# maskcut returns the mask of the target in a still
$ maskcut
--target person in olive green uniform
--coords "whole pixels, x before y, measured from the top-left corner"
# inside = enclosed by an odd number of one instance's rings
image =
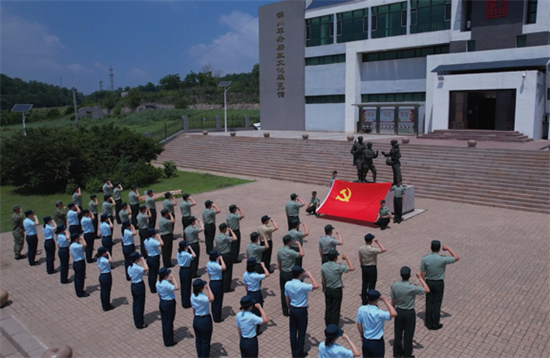
[[[263,267],[261,265],[263,254],[265,250],[269,249],[269,244],[266,239],[265,236],[261,236],[262,245],[259,244],[260,236],[257,232],[252,232],[250,235],[251,242],[246,246],[246,252],[247,258],[254,258],[256,261],[256,271],[259,275],[264,273]]]
[[[174,221],[176,217],[175,215],[175,211],[174,207],[176,204],[176,198],[169,192],[164,193],[165,199],[163,202],[163,208],[169,211],[174,219]],[[172,233],[174,230],[175,224],[175,220],[172,226]]]
[[[171,213],[167,209],[163,209],[160,213],[161,217],[158,224],[161,238],[164,243],[162,247],[162,254],[163,266],[167,268],[173,267],[171,261],[173,246],[173,225],[172,225],[175,221]]]
[[[62,225],[67,226],[67,216],[62,201],[56,201],[55,206],[56,206],[56,210],[54,212],[54,221],[56,224],[56,226]]]
[[[121,203],[121,209],[118,213],[119,216],[122,221],[122,222],[129,221],[132,216],[128,205],[126,202],[122,202],[124,203]],[[124,227],[121,226],[121,232],[123,236],[124,234]]]
[[[388,225],[392,217],[391,212],[385,205],[385,200],[381,200],[380,203],[380,208],[375,223],[376,225],[380,226],[381,230],[386,230],[384,229],[391,228]]]
[[[359,255],[359,260],[362,272],[362,289],[361,291],[362,305],[368,305],[367,292],[376,288],[377,276],[377,256],[382,253],[386,252],[385,248],[374,235],[369,233],[364,237],[365,241],[365,245],[361,246],[358,251]],[[372,245],[373,241],[378,247]]]
[[[119,213],[122,208],[122,191],[124,190],[120,182],[116,182],[118,183],[115,183],[112,196],[114,200],[115,208],[115,217],[118,224],[119,224],[123,223],[119,216]]]
[[[191,265],[191,270],[192,278],[196,278],[200,277],[197,273],[200,256],[199,233],[204,231],[204,226],[200,219],[198,219],[193,216],[189,217],[191,224],[185,228],[184,233],[184,239],[188,242],[190,247],[192,248],[196,255],[195,259],[192,260]],[[194,226],[197,220],[200,226],[200,229]]]
[[[423,257],[420,268],[423,278],[426,282],[429,288],[430,292],[426,294],[426,312],[425,323],[427,328],[431,330],[436,330],[444,327],[440,322],[440,315],[442,302],[444,291],[444,280],[446,265],[457,262],[459,258],[454,251],[445,245],[441,246],[441,242],[437,240],[433,240],[431,244],[431,254]],[[452,257],[443,256],[439,254],[441,248],[444,251],[448,251]]]
[[[113,185],[110,180],[109,178],[105,178],[104,181],[104,185],[102,186],[102,190],[104,195],[113,195]]]
[[[400,273],[402,280],[394,282],[391,288],[390,296],[392,305],[396,308],[397,314],[394,325],[394,334],[393,357],[413,357],[413,338],[416,324],[415,301],[415,296],[430,292],[429,288],[423,279],[421,273],[415,274],[423,287],[416,286],[410,283],[409,279],[411,275],[411,269],[406,266],[401,268]]]
[[[334,324],[339,326],[341,306],[343,295],[343,288],[342,277],[343,273],[347,273],[355,269],[350,259],[344,253],[341,258],[346,261],[348,265],[344,265],[336,263],[339,253],[335,249],[331,249],[327,254],[329,261],[323,264],[322,265],[321,270],[323,289],[325,296],[325,325]]]
[[[188,193],[184,193],[182,196],[182,201],[180,204],[180,208],[182,216],[181,220],[184,231],[186,227],[190,225],[190,223],[189,219],[192,215],[191,211],[191,207],[196,205],[196,203],[193,199]]]
[[[402,220],[402,211],[403,203],[405,199],[405,193],[406,189],[404,185],[403,187],[401,180],[396,185],[392,185],[391,189],[389,190],[394,191],[394,197],[393,201],[394,205],[394,223],[400,223]]]
[[[299,221],[299,210],[303,205],[304,207],[304,202],[299,198],[297,194],[293,193],[292,193],[290,197],[291,200],[285,204],[285,213],[287,218],[288,226],[288,228],[289,232],[292,228],[291,222],[293,222],[297,220]]]
[[[24,246],[24,236],[25,232],[23,222],[25,218],[19,205],[15,205],[13,208],[13,213],[11,218],[12,228],[12,233],[14,240],[14,255],[16,260],[20,260],[25,258],[26,256],[21,254]]]
[[[205,242],[207,256],[212,251],[215,235],[216,234],[215,219],[216,215],[221,212],[219,208],[210,200],[205,200],[205,208],[202,212],[202,216],[204,224]]]
[[[113,216],[112,209],[113,211],[113,206],[115,203],[113,199],[110,195],[105,195],[104,197],[104,201],[102,204],[102,210],[103,214],[106,214],[111,221],[112,223]]]
[[[97,195],[93,194],[90,196],[90,200],[88,204],[90,212],[93,214],[93,219],[92,221],[94,229],[95,237],[97,237],[98,227],[98,211],[97,207],[98,203]]]
[[[240,225],[240,221],[245,217],[243,211],[233,203],[229,208],[229,213],[226,218],[227,225],[233,232],[236,236],[237,240],[232,242],[232,249],[231,247],[232,255],[232,259],[233,263],[239,263],[243,261],[239,259],[241,240]],[[239,212],[237,215],[237,211]]]
[[[75,186],[74,191],[72,195],[72,203],[73,203],[79,207],[80,211],[82,211],[83,210],[82,201],[81,191],[80,186]],[[79,221],[81,218],[81,214],[79,217]]]
[[[335,233],[338,238],[339,239],[335,239],[331,236],[335,228],[331,224],[327,224],[324,229],[325,233],[326,234],[319,239],[319,253],[322,260],[322,264],[329,261],[328,254],[331,249],[335,249],[339,245],[343,245],[343,241],[341,236],[337,230]]]
[[[305,237],[309,235],[309,231],[307,225],[297,220],[291,223],[292,229],[287,234],[291,236],[292,240],[290,248],[297,252],[299,251],[299,247],[297,246],[297,242],[299,242],[300,246],[303,246],[303,241]],[[303,258],[300,257],[296,259],[295,265],[302,266],[302,262]],[[301,223],[304,231],[298,231]]]
[[[229,228],[225,222],[219,225],[220,232],[215,237],[215,244],[224,261],[226,264],[226,270],[222,272],[222,284],[224,292],[232,292],[235,290],[231,288],[232,279],[233,267],[231,252],[231,248],[232,242],[237,240],[235,233]]]
[[[146,205],[141,205],[139,208],[139,212],[137,216],[137,225],[139,230],[140,242],[140,249],[143,257],[147,260],[147,252],[144,245],[144,241],[149,237],[149,231],[148,222],[151,216],[149,209]]]
[[[145,200],[145,204],[149,210],[150,215],[151,215],[148,223],[148,227],[151,229],[155,229],[156,225],[157,218],[157,214],[155,201],[157,197],[153,190],[148,190],[147,192],[147,196]]]
[[[317,198],[317,193],[318,192],[314,191],[312,192],[312,196],[309,203],[307,209],[306,207],[306,212],[311,215],[316,215],[314,216],[318,217],[318,214],[316,212],[320,204],[320,201],[318,197]]]
[[[273,251],[272,235],[274,231],[278,230],[278,226],[272,218],[267,215],[263,215],[261,219],[262,223],[258,229],[258,233],[262,236],[264,236],[269,244],[269,248],[265,250],[262,256],[262,260],[267,268],[270,274],[274,272],[271,268],[272,251]],[[263,240],[261,244],[263,245]],[[272,223],[272,225],[269,224]]]
[[[295,264],[296,259],[303,257],[304,253],[299,241],[296,243],[299,249],[298,253],[290,248],[292,240],[291,235],[285,235],[283,238],[283,242],[284,246],[278,250],[277,255],[277,262],[280,273],[280,279],[279,279],[281,294],[281,304],[284,317],[285,316],[289,316],[289,308],[286,303],[285,288],[285,284],[293,279],[292,268]]]
[[[138,189],[136,185],[132,185],[130,193],[129,191],[129,202],[130,208],[132,215],[131,221],[133,226],[137,228],[137,217],[140,211],[140,201],[145,199],[145,197],[139,196]]]

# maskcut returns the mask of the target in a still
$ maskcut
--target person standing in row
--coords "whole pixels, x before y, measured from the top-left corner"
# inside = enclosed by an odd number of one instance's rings
[[[216,247],[220,254],[226,264],[226,270],[222,272],[222,283],[224,292],[232,292],[235,290],[231,288],[232,279],[233,267],[231,252],[231,246],[232,242],[237,240],[237,238],[230,228],[228,228],[225,222],[219,225],[220,233],[216,235],[215,239],[215,243]]]
[[[348,265],[344,265],[336,263],[339,253],[335,249],[331,249],[327,255],[329,261],[323,264],[322,263],[321,271],[323,290],[325,297],[325,325],[327,326],[333,324],[339,325],[341,307],[343,295],[343,288],[342,277],[343,273],[347,273],[355,269],[351,261],[346,254],[342,255],[342,259],[346,261]]]
[[[199,233],[204,231],[204,227],[200,219],[198,219],[193,216],[189,217],[190,224],[184,231],[184,237],[185,239],[196,254],[196,258],[192,261],[191,265],[192,271],[192,277],[195,278],[200,277],[197,273],[198,269],[200,254],[199,237]],[[198,221],[200,228],[195,227],[195,223]]]
[[[104,185],[102,186],[102,190],[104,195],[112,195],[113,193],[113,185],[110,180],[109,178],[105,178],[104,181]]]
[[[423,287],[416,286],[410,283],[411,269],[406,266],[401,268],[400,273],[402,280],[394,282],[391,288],[391,292],[390,296],[392,300],[392,306],[396,307],[397,315],[394,325],[395,332],[394,336],[393,353],[393,357],[413,357],[413,338],[415,330],[416,321],[415,304],[415,296],[430,292],[429,288],[423,279],[421,273],[417,273],[417,277]]]
[[[27,255],[28,261],[30,266],[35,266],[39,264],[39,262],[35,260],[36,256],[38,243],[38,239],[36,227],[40,224],[38,219],[32,210],[26,210],[25,213],[25,219],[23,222],[23,224],[26,236],[27,248],[28,248]]]
[[[19,205],[15,205],[13,208],[13,213],[11,217],[12,229],[12,233],[14,240],[14,250],[15,260],[20,260],[25,258],[26,256],[21,254],[24,244],[25,229],[24,228],[23,222],[25,218],[21,211],[23,211]]]
[[[226,218],[226,222],[228,227],[230,228],[237,238],[237,241],[232,241],[231,246],[232,260],[233,264],[243,262],[239,258],[241,242],[240,221],[244,218],[244,214],[242,210],[233,203],[229,208],[229,213]],[[236,212],[239,211],[238,215]]]
[[[309,203],[307,209],[306,207],[306,212],[310,215],[315,215],[317,218],[318,216],[316,211],[320,204],[319,198],[317,197],[317,193],[318,192],[314,191],[312,192],[312,196]]]
[[[140,250],[143,257],[147,260],[147,251],[145,250],[144,243],[145,240],[148,236],[149,232],[148,221],[151,216],[150,212],[146,205],[141,205],[139,208],[139,212],[137,216],[137,223],[139,232],[140,242]]]
[[[81,228],[79,220],[80,220],[80,208],[73,202],[72,202],[68,204],[68,207],[67,218],[69,225],[69,231],[71,235],[75,233],[80,234],[81,232]]]
[[[213,248],[214,240],[216,232],[216,222],[215,224],[216,215],[221,212],[217,206],[210,200],[205,200],[205,208],[202,212],[202,218],[204,223],[205,241],[206,251],[208,255]],[[196,255],[199,255],[198,251]]]
[[[384,332],[384,321],[388,321],[392,318],[396,317],[397,313],[393,306],[390,304],[385,296],[381,296],[379,292],[375,290],[370,290],[367,294],[368,304],[359,307],[356,319],[358,331],[362,338],[362,347],[363,357],[371,357],[373,358],[384,357],[385,353],[385,345],[383,336]],[[376,307],[381,299],[389,311],[384,311]]]
[[[157,293],[156,288],[156,283],[160,266],[160,260],[161,248],[164,244],[163,239],[158,235],[157,231],[153,228],[148,228],[148,237],[144,243],[145,250],[147,253],[147,257],[146,261],[149,268],[148,278],[148,282],[151,293]]]
[[[288,228],[289,232],[293,228],[292,223],[296,221],[300,222],[299,215],[299,209],[304,205],[303,201],[299,198],[297,194],[293,193],[290,196],[290,201],[285,204],[285,213],[287,218]]]
[[[396,184],[392,186],[390,190],[394,192],[394,197],[393,201],[394,207],[394,223],[400,223],[402,220],[402,215],[403,203],[405,199],[405,194],[406,190],[405,186],[403,186],[400,180]]]
[[[78,211],[79,215],[81,215],[81,213],[83,209],[82,202],[82,198],[80,186],[79,187],[78,185],[74,187],[74,190],[72,196],[72,203],[73,203],[78,206]],[[79,217],[78,219],[80,220],[80,216]]]
[[[104,197],[104,201],[102,204],[102,214],[106,214],[111,221],[112,222],[114,221],[113,214],[113,208],[114,202],[113,198],[109,195],[105,195]],[[118,215],[118,210],[116,210],[116,215]],[[117,221],[120,225],[120,222],[118,222],[118,217]]]
[[[173,248],[173,242],[174,238],[173,233],[173,223],[176,221],[168,209],[163,209],[161,212],[161,217],[158,224],[161,238],[164,243],[162,247],[162,256],[163,266],[167,268],[173,267],[171,260]]]
[[[381,230],[385,230],[390,227],[388,225],[392,217],[390,209],[386,206],[384,205],[386,204],[385,200],[381,200],[380,205],[379,212],[375,221],[375,225],[376,225],[380,226]]]
[[[131,216],[132,216],[128,205],[126,202],[122,202],[124,203],[121,203],[121,209],[118,213],[119,216],[122,222],[121,230],[121,234],[124,235],[124,222],[129,221],[131,222]]]
[[[176,204],[176,198],[169,192],[164,193],[165,199],[163,202],[163,209],[168,210],[171,214],[174,220],[171,224],[172,226],[172,233],[173,233],[175,225],[175,211],[174,207]]]
[[[196,203],[187,192],[182,195],[182,201],[180,204],[180,208],[182,216],[181,220],[184,231],[186,227],[190,225],[190,221],[189,219],[192,215],[191,211],[191,207],[196,205]]]
[[[249,296],[244,296],[240,301],[242,312],[237,313],[236,320],[237,329],[240,337],[240,350],[242,358],[257,358],[259,354],[259,348],[256,328],[260,325],[268,322],[268,318],[260,304],[256,302]],[[254,308],[259,311],[260,317],[251,312]]]
[[[347,358],[358,357],[361,355],[361,351],[359,349],[343,331],[336,324],[332,324],[327,326],[325,330],[325,340],[319,344],[318,351],[318,358]],[[343,337],[347,341],[351,348],[351,351],[335,343],[339,337]]]
[[[159,279],[155,286],[159,296],[159,309],[161,316],[163,339],[165,347],[170,347],[176,345],[174,338],[174,324],[176,309],[175,291],[179,290],[180,288],[177,281],[171,273],[171,270],[164,267],[159,270]]]
[[[131,258],[132,253],[136,251],[135,246],[134,237],[136,234],[135,228],[133,226],[130,221],[127,220],[122,223],[123,235],[122,240],[123,250],[126,277],[127,281],[132,280],[128,272],[128,268],[132,265],[133,260]]]
[[[157,197],[153,190],[148,190],[147,192],[147,196],[145,200],[145,204],[149,210],[151,217],[149,218],[148,227],[149,229],[153,229],[156,227],[157,215],[156,206],[155,202],[157,198]]]
[[[177,257],[178,264],[180,268],[179,273],[180,284],[181,290],[181,303],[183,308],[191,308],[191,303],[190,299],[191,295],[191,287],[192,281],[191,262],[197,257],[193,250],[189,245],[187,241],[183,240],[179,242],[179,248],[178,252]]]
[[[195,335],[195,344],[198,358],[205,357],[210,357],[211,338],[213,330],[212,317],[210,313],[210,303],[214,301],[214,296],[207,282],[197,278],[193,283],[193,294],[191,297],[191,302],[194,312],[193,327]]]
[[[385,248],[374,235],[369,233],[364,237],[365,241],[365,244],[359,248],[359,260],[362,271],[362,289],[361,291],[362,305],[366,305],[368,303],[367,298],[367,291],[375,289],[377,280],[377,256],[382,253],[386,252]],[[374,242],[378,246],[376,247],[371,244]]]
[[[335,250],[337,245],[343,245],[343,241],[338,231],[334,232],[338,238],[338,241],[331,236],[335,228],[329,224],[324,227],[325,235],[319,239],[319,253],[322,259],[322,264],[323,264],[329,261],[328,254],[333,248]]]
[[[269,277],[269,272],[262,261],[259,265],[256,260],[256,259],[252,257],[247,260],[247,264],[246,271],[243,276],[243,281],[248,296],[250,296],[255,302],[263,307],[264,299],[261,290],[261,281],[268,277]],[[260,311],[253,307],[252,312],[260,317]],[[262,270],[262,274],[257,272],[257,266],[260,266]],[[258,324],[257,330],[257,334],[260,334],[260,330],[261,326]]]
[[[93,214],[92,225],[93,223],[94,233],[95,237],[97,238],[98,234],[98,224],[99,218],[98,211],[97,207],[98,203],[97,195],[94,194],[90,196],[90,200],[88,204],[89,208],[89,211]]]
[[[140,205],[140,201],[145,200],[145,197],[139,195],[138,189],[137,185],[132,185],[131,190],[129,193],[129,200],[130,208],[132,215],[132,225],[134,225],[134,227],[137,227],[137,217],[141,210]]]
[[[277,259],[278,267],[280,274],[280,279],[279,279],[281,294],[281,304],[284,317],[285,316],[289,316],[289,312],[284,293],[285,293],[285,286],[287,282],[291,281],[293,277],[292,272],[292,268],[295,264],[296,259],[304,256],[304,253],[302,247],[298,241],[299,252],[296,252],[290,248],[292,238],[288,235],[283,236],[283,242],[284,246],[278,250],[277,255]]]
[[[278,226],[272,218],[264,214],[261,219],[261,223],[262,223],[258,229],[258,233],[266,238],[268,245],[269,243],[269,248],[266,248],[262,256],[262,260],[270,273],[275,272],[271,268],[272,253],[273,249],[272,236],[273,232],[278,230]],[[261,244],[263,245],[263,241]]]
[[[291,222],[292,229],[287,233],[292,237],[292,242],[290,248],[297,252],[299,251],[297,244],[298,242],[302,248],[303,246],[303,241],[305,237],[309,235],[309,231],[307,225],[304,223],[302,223],[298,220]],[[296,259],[295,265],[302,266],[303,255]],[[304,231],[298,231],[301,223]]]
[[[290,341],[292,353],[292,357],[296,358],[298,357],[302,358],[307,355],[304,351],[305,339],[308,322],[308,292],[312,291],[319,288],[318,284],[310,271],[306,271],[300,266],[292,266],[293,279],[285,284],[285,294],[286,303],[289,308],[289,323]],[[304,273],[310,279],[311,284],[304,283],[301,279]]]
[[[135,326],[138,330],[145,328],[149,325],[144,324],[144,313],[146,294],[145,289],[145,285],[143,281],[143,273],[149,270],[147,264],[143,258],[138,252],[134,251],[128,256],[132,264],[127,269],[127,273],[131,279],[131,291],[133,299],[133,317]]]
[[[89,295],[84,289],[85,278],[86,274],[86,265],[85,261],[84,250],[86,247],[86,243],[79,233],[74,233],[70,235],[71,239],[71,243],[69,247],[70,252],[73,258],[74,282],[75,292],[77,297],[88,297]]]
[[[120,218],[119,213],[122,208],[122,191],[124,190],[120,182],[116,182],[114,186],[113,193],[112,192],[113,203],[115,207],[115,217],[118,224],[120,224],[124,221]]]
[[[442,246],[440,240],[433,240],[431,243],[431,249],[432,253],[423,257],[421,263],[420,269],[423,278],[426,282],[429,288],[430,292],[426,294],[426,314],[425,323],[427,328],[431,330],[441,329],[443,326],[440,322],[441,308],[444,292],[444,285],[445,269],[448,264],[452,264],[458,261],[459,257],[452,249],[445,245]],[[440,250],[447,251],[451,254],[451,257],[443,256],[439,254]]]
[[[99,278],[100,290],[100,295],[102,307],[103,311],[109,311],[115,308],[111,303],[110,294],[111,294],[112,282],[111,266],[113,261],[111,255],[105,247],[100,246],[97,251],[96,256],[98,268],[100,272]]]
[[[256,232],[252,232],[250,235],[251,242],[246,246],[246,250],[247,258],[254,258],[257,263],[256,272],[260,273],[260,275],[264,271],[260,264],[262,261],[262,256],[266,249],[269,249],[269,244],[266,239],[266,238],[262,236],[262,243],[265,245],[259,245],[259,241],[260,235]]]
[[[113,222],[112,224],[111,219],[107,214],[103,213],[101,216],[100,233],[101,231],[102,238],[101,242],[103,247],[112,255],[112,249],[113,245],[112,236]]]
[[[223,322],[222,315],[223,299],[224,295],[222,283],[222,272],[226,270],[226,266],[223,259],[217,250],[211,250],[209,257],[209,261],[206,266],[206,269],[209,276],[210,284],[212,292],[214,295],[214,300],[212,303],[212,313],[214,322],[219,323]]]
[[[57,273],[54,267],[55,255],[55,249],[56,247],[54,239],[55,225],[51,217],[47,216],[42,220],[44,221],[43,228],[44,240],[45,238],[44,245],[44,250],[46,254],[46,270],[49,275]]]
[[[335,180],[339,180],[338,175],[337,177],[338,173],[335,169],[332,173],[331,179],[330,182],[330,186],[331,188]]]
[[[94,242],[96,238],[94,232],[93,221],[94,217],[92,213],[88,209],[84,209],[82,212],[81,226],[83,230],[84,234],[84,238],[87,244],[86,249],[86,263],[92,263],[96,261],[93,257],[94,247]]]
[[[58,225],[55,232],[57,236],[56,238],[58,247],[58,256],[60,260],[60,282],[63,284],[67,284],[71,282],[68,278],[69,264],[69,249],[70,243],[67,238],[66,225]]]
[[[56,201],[55,206],[56,206],[56,210],[54,212],[54,221],[56,224],[56,226],[62,225],[67,226],[67,216],[62,201]]]

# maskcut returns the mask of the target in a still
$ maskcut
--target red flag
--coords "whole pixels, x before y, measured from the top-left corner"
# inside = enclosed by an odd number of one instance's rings
[[[391,183],[358,183],[335,180],[327,196],[318,208],[317,213],[333,216],[363,221],[375,222],[380,206],[380,200],[384,200],[391,186]]]

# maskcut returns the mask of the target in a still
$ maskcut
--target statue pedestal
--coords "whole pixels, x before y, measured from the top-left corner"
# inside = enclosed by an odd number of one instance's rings
[[[411,185],[402,184],[406,187],[405,198],[403,205],[403,214],[414,211],[415,207],[415,187]],[[391,211],[393,214],[394,210],[393,200],[394,198],[394,192],[390,190],[387,194],[385,199],[386,205]]]

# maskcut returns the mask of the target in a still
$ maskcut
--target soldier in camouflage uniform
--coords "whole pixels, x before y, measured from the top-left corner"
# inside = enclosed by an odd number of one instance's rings
[[[56,205],[56,209],[54,213],[54,221],[56,224],[56,226],[62,225],[67,226],[67,217],[62,201],[58,201],[54,204]]]
[[[27,256],[21,254],[24,244],[24,228],[23,223],[24,217],[21,207],[16,204],[13,208],[13,213],[11,218],[12,228],[12,232],[14,240],[14,253],[16,261],[17,260],[23,259]]]

